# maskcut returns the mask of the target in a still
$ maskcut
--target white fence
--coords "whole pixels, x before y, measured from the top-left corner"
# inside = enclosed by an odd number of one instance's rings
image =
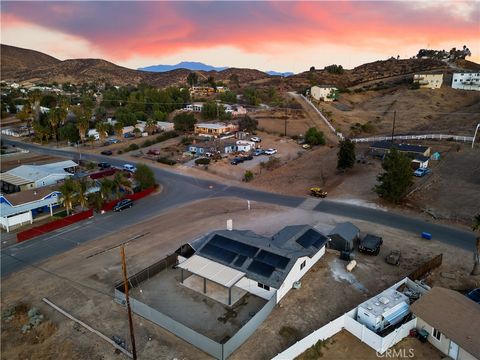
[[[315,105],[308,99],[305,96],[301,94],[300,96],[315,110],[334,134],[342,140],[343,140],[344,137],[343,137],[342,133],[336,131],[336,130],[329,121]]]
[[[473,142],[473,137],[467,136],[452,135],[438,134],[426,134],[422,135],[397,135],[393,137],[394,140],[425,140],[429,139],[436,140],[443,140],[463,142]],[[369,142],[386,141],[390,141],[392,138],[391,136],[373,136],[375,137],[361,138],[354,138],[350,140],[353,142],[360,143]]]

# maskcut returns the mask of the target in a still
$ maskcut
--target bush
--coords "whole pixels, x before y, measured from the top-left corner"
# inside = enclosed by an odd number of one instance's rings
[[[176,164],[176,161],[171,159],[169,159],[165,157],[159,157],[157,160],[157,162],[172,166]]]
[[[271,156],[267,162],[261,162],[260,165],[261,168],[264,168],[268,170],[272,170],[280,166],[280,159],[276,157],[272,156]]]
[[[247,170],[244,175],[243,180],[246,182],[248,182],[252,180],[254,176],[252,172],[248,170]]]
[[[193,139],[191,138],[193,137],[185,136],[184,136],[181,141],[181,144],[184,145],[188,145],[192,144]]]
[[[133,143],[134,144],[131,144],[123,150],[125,151],[123,152],[128,152],[132,151],[137,150],[140,148],[137,144]]]
[[[196,120],[193,114],[191,113],[180,113],[175,116],[173,120],[175,130],[182,131],[193,131]]]
[[[145,141],[141,144],[142,149],[143,148],[144,148],[152,145],[156,143],[153,141],[147,140]]]
[[[137,183],[141,189],[142,190],[153,187],[155,184],[155,177],[153,172],[147,165],[143,164],[139,164],[138,163],[136,172],[134,173],[134,177]]]
[[[161,134],[156,137],[156,142],[162,142],[171,138],[174,138],[178,136],[178,133],[174,131],[169,131]]]
[[[325,140],[324,135],[322,131],[318,131],[315,127],[311,127],[313,128],[308,129],[305,135],[305,142],[310,145],[325,145]]]
[[[195,164],[198,165],[209,165],[210,163],[210,159],[208,158],[199,158],[195,160]]]

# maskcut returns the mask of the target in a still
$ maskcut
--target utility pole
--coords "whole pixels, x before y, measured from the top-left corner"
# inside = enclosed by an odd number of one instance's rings
[[[396,116],[396,109],[393,114],[393,123],[392,130],[391,141],[393,145],[394,137],[395,126]]]
[[[130,304],[129,297],[129,287],[128,283],[126,263],[124,246],[121,246],[120,251],[121,249],[122,267],[123,274],[124,280],[124,289],[126,300],[127,310],[128,314],[129,326],[131,341],[133,360],[137,359],[134,333],[132,317]]]

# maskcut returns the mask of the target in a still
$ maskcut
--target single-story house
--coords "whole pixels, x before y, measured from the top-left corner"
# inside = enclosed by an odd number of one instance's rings
[[[360,234],[359,228],[349,222],[345,222],[337,224],[333,230],[331,230],[328,236],[330,239],[328,246],[329,248],[340,251],[353,251],[355,243],[358,239]]]
[[[254,150],[256,146],[255,142],[243,140],[237,140],[236,143],[236,147],[237,151],[242,152],[248,152]]]
[[[200,124],[195,124],[195,134],[212,136],[216,137],[221,135],[221,134],[238,130],[238,126],[233,124],[217,123],[198,123]]]
[[[464,72],[460,73],[454,73],[452,80],[452,88],[455,89],[471,90],[480,91],[480,72]]]
[[[134,126],[126,126],[124,127],[123,127],[122,131],[122,135],[124,135],[124,134],[133,132],[135,128]]]
[[[59,200],[61,193],[49,187],[43,187],[45,188],[34,189],[11,194],[0,194],[0,219],[1,227],[9,232],[12,226],[33,222],[33,217],[38,214],[50,212],[51,217],[53,214],[53,208],[59,205]]]
[[[187,104],[183,110],[186,111],[201,112],[203,109],[203,103],[197,102],[196,103],[188,104]]]
[[[414,74],[413,81],[414,84],[419,84],[420,88],[424,88],[435,89],[440,88],[443,82],[443,73],[438,74],[434,74],[422,73],[420,74]]]
[[[4,173],[0,174],[2,192],[9,193],[38,188],[55,184],[69,176],[73,175],[79,165],[72,160],[68,160],[49,164],[37,165],[21,165]]]
[[[337,88],[333,86],[329,85],[317,85],[312,87],[311,86],[310,93],[311,95],[315,100],[320,101],[333,101],[338,99],[338,96],[339,92]]]
[[[439,287],[433,287],[428,293],[424,295],[411,306],[411,311],[417,318],[417,329],[422,329],[427,331],[429,335],[427,340],[444,354],[455,360],[469,360],[480,359],[480,306],[470,299],[456,291]]]
[[[430,147],[426,146],[407,144],[399,143],[401,144],[393,143],[393,145],[391,141],[379,141],[373,143],[370,147],[370,153],[375,156],[383,156],[390,151],[391,148],[395,148],[396,150],[414,157],[419,155],[424,156],[430,156],[431,151]]]
[[[177,250],[179,257],[179,263],[178,267],[182,269],[181,283],[185,280],[185,273],[204,279],[204,294],[207,279],[229,290],[229,305],[233,305],[232,296],[232,288],[236,287],[268,300],[275,296],[277,303],[295,286],[306,273],[325,253],[325,245],[328,238],[314,229],[307,225],[295,225],[286,227],[272,237],[261,236],[251,231],[243,230],[223,230],[215,231]]]
[[[190,88],[190,92],[191,96],[198,95],[207,95],[215,93],[215,88],[207,86],[194,86]]]
[[[229,141],[208,141],[204,142],[201,142],[189,145],[187,151],[193,154],[202,156],[208,153],[213,154],[217,153],[224,154],[228,154],[237,151],[236,143]]]
[[[19,137],[28,136],[30,132],[28,127],[26,126],[19,126],[15,127],[5,128],[1,129],[1,134],[7,135],[8,136]]]
[[[171,122],[167,122],[157,121],[156,126],[157,124],[157,129],[161,131],[173,131],[174,129],[174,124]]]

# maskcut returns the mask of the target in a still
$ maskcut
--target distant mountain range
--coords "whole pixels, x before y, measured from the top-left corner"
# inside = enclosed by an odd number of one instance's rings
[[[155,65],[139,68],[137,69],[141,71],[160,72],[165,72],[174,70],[179,69],[185,69],[197,71],[222,71],[228,69],[228,67],[217,67],[209,65],[199,62],[181,62],[174,65]]]
[[[199,62],[181,62],[174,65],[155,65],[143,67],[137,69],[141,71],[158,72],[165,72],[180,69],[185,69],[195,71],[217,71],[217,72],[229,69],[229,67],[217,67]],[[295,74],[292,72],[287,72],[267,71],[266,74],[273,76],[281,76],[285,77],[290,76]]]

